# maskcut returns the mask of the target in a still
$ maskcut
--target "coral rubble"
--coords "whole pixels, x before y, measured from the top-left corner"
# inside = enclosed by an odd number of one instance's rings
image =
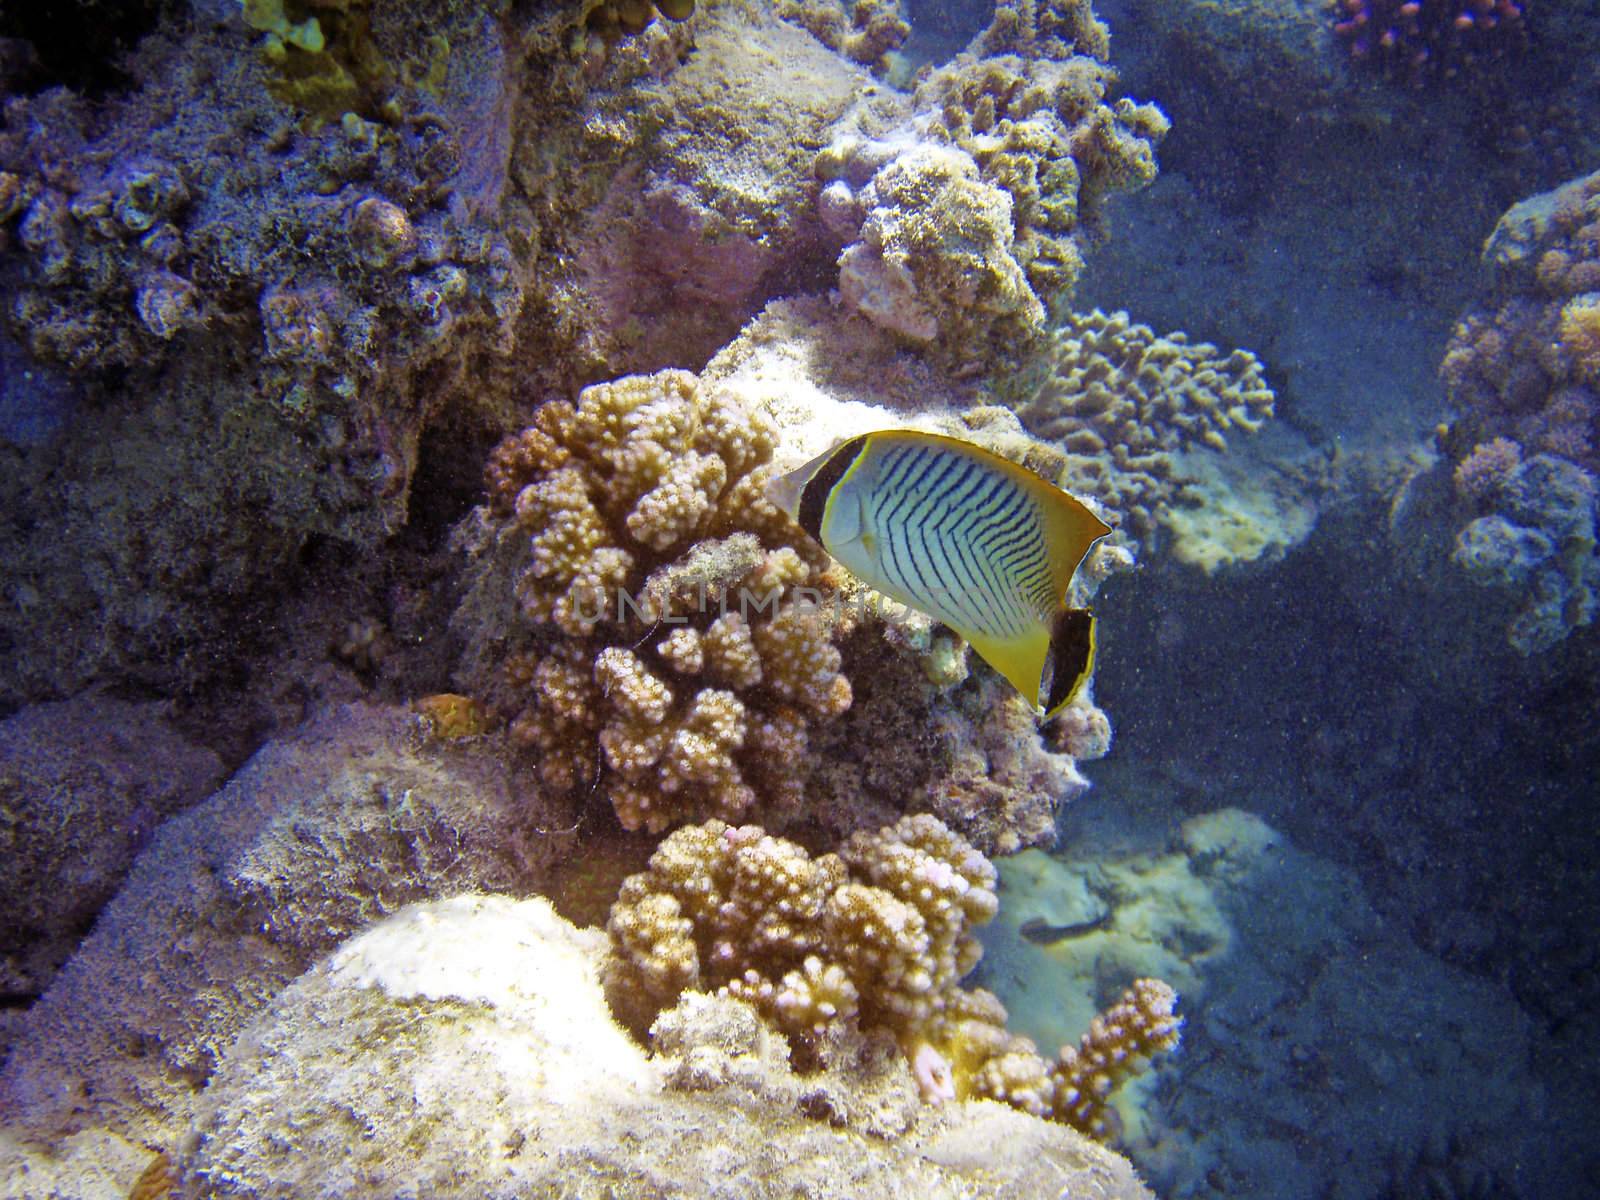
[[[1078,1047],[1067,1047],[1053,1064],[1038,1058],[1033,1043],[1005,1032],[1006,1011],[990,993],[960,987],[982,953],[970,930],[992,918],[998,907],[993,866],[966,841],[924,813],[872,834],[856,834],[836,853],[813,858],[797,845],[753,826],[733,827],[717,821],[676,831],[655,851],[647,871],[626,880],[608,923],[614,954],[606,983],[614,1010],[640,1029],[687,990],[709,991],[747,1001],[790,1040],[801,1062],[816,1064],[837,1031],[884,1029],[894,1036],[928,1098],[988,1097],[1105,1137],[1107,1098],[1136,1063],[1176,1046],[1180,1021],[1172,1015],[1176,996],[1166,985],[1146,978],[1094,1024]]]

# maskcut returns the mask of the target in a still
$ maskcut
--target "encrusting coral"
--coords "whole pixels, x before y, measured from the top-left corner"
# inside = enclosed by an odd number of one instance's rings
[[[1081,1043],[1047,1064],[1029,1040],[1005,1032],[1006,1010],[991,993],[959,986],[982,954],[971,929],[991,919],[998,909],[995,868],[972,845],[931,815],[918,813],[878,832],[853,834],[837,853],[813,858],[798,845],[755,826],[734,827],[717,820],[677,830],[660,844],[646,871],[626,879],[608,922],[613,954],[606,976],[607,994],[620,1018],[640,1032],[687,991],[715,992],[746,1001],[788,1038],[799,1061],[812,1064],[826,1058],[828,1037],[842,1030],[886,1030],[894,1036],[929,1100],[986,1097],[1104,1138],[1108,1133],[1106,1098],[1140,1061],[1176,1046],[1181,1020],[1172,1013],[1177,997],[1164,983],[1140,979],[1117,1006],[1098,1018]]]
[[[1134,323],[1125,312],[1107,314],[1098,310],[1067,315],[1044,358],[1042,379],[1036,375],[1015,408],[1030,432],[1059,445],[1071,459],[1067,485],[1094,495],[1141,533],[1150,533],[1165,513],[1182,504],[1185,478],[1175,454],[1192,449],[1228,450],[1227,434],[1256,432],[1273,415],[1275,396],[1255,355],[1239,348],[1227,353],[1208,343],[1193,343],[1181,332],[1158,336],[1149,326]]]
[[[763,495],[774,438],[770,427],[724,396],[709,395],[687,372],[668,371],[586,388],[576,404],[548,403],[531,427],[498,447],[487,470],[491,506],[529,546],[515,598],[541,638],[508,660],[512,741],[537,752],[542,781],[560,792],[597,785],[626,827],[658,832],[683,819],[707,815],[738,818],[762,800],[770,805],[799,801],[808,724],[843,713],[851,701],[831,618],[818,603],[827,587],[820,554]]]

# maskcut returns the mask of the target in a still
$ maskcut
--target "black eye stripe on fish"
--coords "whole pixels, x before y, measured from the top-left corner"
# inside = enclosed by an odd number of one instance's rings
[[[865,436],[844,442],[830,451],[826,461],[808,478],[801,491],[799,511],[794,514],[798,524],[817,541],[821,542],[821,523],[828,497],[839,480],[856,461],[865,445]]]
[[[948,624],[1034,704],[1052,715],[1074,698],[1093,666],[1094,618],[1085,610],[1066,609],[1063,601],[1072,576],[1090,546],[1110,529],[1082,504],[1029,471],[969,443],[937,435],[892,429],[853,438],[772,484],[772,494],[836,559],[871,586]]]

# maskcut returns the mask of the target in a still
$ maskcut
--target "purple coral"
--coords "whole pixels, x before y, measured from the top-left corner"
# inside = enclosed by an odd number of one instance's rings
[[[1520,47],[1524,39],[1524,3],[1519,0],[1338,0],[1334,33],[1347,43],[1352,58],[1369,61],[1384,72],[1416,83],[1454,75],[1467,63]]]

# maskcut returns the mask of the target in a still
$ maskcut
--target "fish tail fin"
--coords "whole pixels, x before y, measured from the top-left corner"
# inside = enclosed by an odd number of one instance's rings
[[[1078,695],[1093,669],[1096,644],[1095,618],[1089,609],[1062,608],[1056,615],[1052,624],[1043,688],[1046,719],[1054,717]]]

